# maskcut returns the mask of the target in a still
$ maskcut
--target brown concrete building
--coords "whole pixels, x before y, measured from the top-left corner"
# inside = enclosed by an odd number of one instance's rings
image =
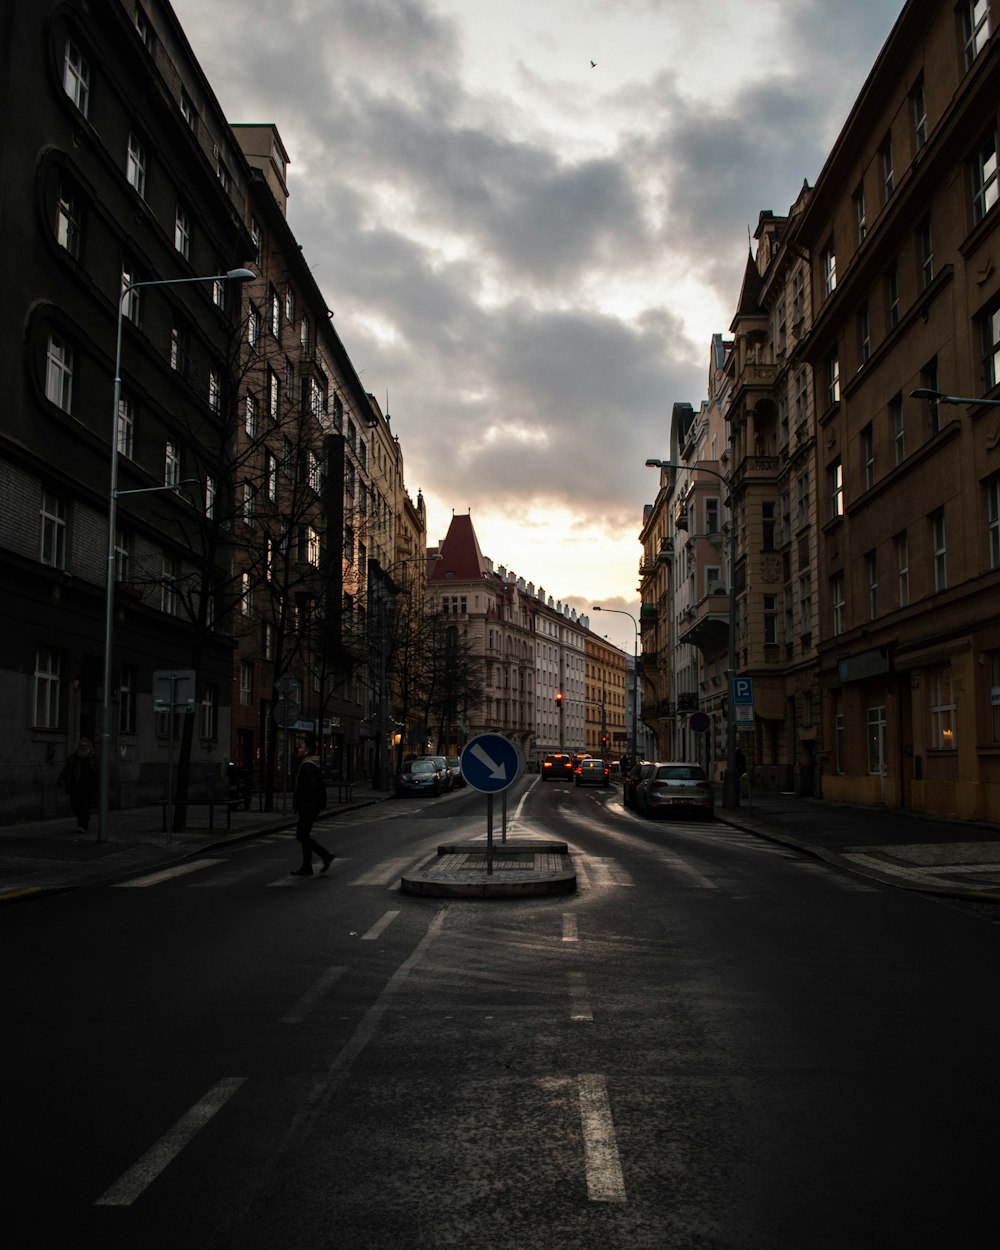
[[[818,179],[795,231],[795,244],[811,256],[812,330],[801,354],[814,369],[817,430],[818,576],[813,592],[819,611],[818,647],[821,694],[823,793],[826,797],[1000,820],[1000,410],[1000,293],[997,138],[1000,103],[1000,3],[971,0],[950,4],[912,0],[905,6]],[[912,397],[920,388],[966,398],[960,404]]]

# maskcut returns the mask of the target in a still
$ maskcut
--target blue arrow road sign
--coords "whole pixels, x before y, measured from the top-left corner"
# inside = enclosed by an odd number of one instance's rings
[[[754,701],[753,694],[753,679],[749,677],[733,677],[732,682],[732,693],[733,703],[737,705],[752,705]]]
[[[480,734],[465,745],[461,755],[462,774],[469,785],[481,792],[489,794],[501,792],[507,788],[520,776],[523,769],[523,759],[515,744],[501,734]]]

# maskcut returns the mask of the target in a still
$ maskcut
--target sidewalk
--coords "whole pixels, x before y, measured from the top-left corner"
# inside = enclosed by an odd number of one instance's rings
[[[163,828],[162,804],[110,812],[108,840],[97,841],[97,815],[92,816],[90,833],[78,833],[72,815],[0,826],[0,904],[45,893],[110,882],[141,872],[166,866],[217,846],[269,832],[293,831],[296,819],[287,796],[287,810],[282,810],[283,795],[277,794],[274,812],[237,809],[229,813],[229,829],[224,804],[218,804],[212,814],[214,827],[209,829],[209,813],[204,806],[192,805],[187,831],[168,835]],[[392,791],[375,791],[367,781],[353,786],[350,799],[335,800],[324,815],[328,816],[354,810],[392,797]]]
[[[865,807],[782,794],[756,793],[740,800],[740,809],[730,811],[721,806],[721,786],[717,794],[715,817],[725,823],[809,853],[832,864],[886,884],[938,894],[989,901],[1000,901],[1000,825],[927,816],[893,808]]]

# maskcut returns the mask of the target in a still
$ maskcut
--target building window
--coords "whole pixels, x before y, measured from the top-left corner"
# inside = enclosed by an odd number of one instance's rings
[[[222,408],[222,387],[220,371],[213,366],[209,371],[208,388],[208,394],[209,404],[213,412],[220,413]]]
[[[989,555],[989,568],[994,569],[1000,568],[1000,476],[990,479],[986,484],[986,491]]]
[[[73,355],[72,350],[66,342],[54,334],[50,334],[47,347],[45,392],[48,399],[67,413],[72,412]]]
[[[247,323],[247,340],[250,347],[255,350],[258,348],[260,338],[261,322],[260,311],[251,305],[249,309]]]
[[[887,324],[890,329],[894,328],[899,322],[900,316],[900,299],[898,269],[894,263],[892,267],[885,275],[885,285],[887,316]]]
[[[36,647],[34,682],[34,707],[33,724],[36,729],[57,729],[60,723],[61,693],[61,671],[62,663],[60,653],[48,647]]]
[[[832,633],[837,636],[845,630],[845,594],[844,590],[845,582],[843,573],[838,573],[831,580],[832,626]]]
[[[123,665],[119,671],[118,714],[118,726],[120,734],[132,736],[136,733],[136,671],[133,665]]]
[[[869,306],[867,300],[859,308],[857,315],[857,324],[859,357],[861,365],[865,364],[870,356],[870,325]]]
[[[891,137],[887,136],[879,151],[879,163],[883,194],[883,202],[887,201],[893,193],[895,184],[894,175],[894,164]]]
[[[803,634],[809,634],[811,627],[812,599],[811,594],[811,576],[808,572],[799,577],[798,587],[799,593],[799,617],[800,629]]]
[[[873,550],[865,554],[865,564],[868,586],[869,618],[874,621],[878,615],[878,576],[877,551]]]
[[[923,79],[921,79],[911,93],[910,99],[913,128],[914,150],[918,151],[927,142],[927,122],[926,95]]]
[[[921,371],[921,388],[938,391],[938,370],[937,361],[934,357]],[[936,435],[940,430],[940,403],[936,398],[928,401],[928,428],[930,437]]]
[[[778,596],[772,593],[763,595],[763,610],[764,644],[770,646],[778,645]]]
[[[82,234],[82,214],[80,201],[76,192],[64,179],[60,185],[60,189],[56,207],[55,228],[56,239],[59,245],[75,258],[79,259]]]
[[[989,392],[1000,380],[1000,305],[998,307],[984,314],[980,319],[980,335],[982,347],[982,379],[984,393]]]
[[[870,489],[875,483],[875,459],[873,430],[871,422],[861,430],[861,443],[865,474],[865,489]]]
[[[253,673],[253,663],[246,661],[240,661],[239,693],[240,704],[249,707],[252,703]]]
[[[826,360],[826,399],[828,407],[838,403],[840,398],[839,356],[833,355]]]
[[[268,304],[268,314],[271,333],[276,343],[280,345],[281,333],[281,306],[279,296],[272,286],[269,291]]]
[[[187,212],[182,206],[177,205],[175,212],[174,244],[176,251],[186,259],[190,259],[191,231],[191,221]]]
[[[295,300],[294,293],[291,287],[287,286],[285,294],[285,318],[290,324],[294,322]]]
[[[194,104],[186,90],[182,86],[181,90],[180,109],[182,117],[192,132],[196,132],[197,126],[197,113]]]
[[[205,516],[209,519],[213,519],[215,515],[215,511],[217,495],[217,488],[215,478],[211,475],[206,475],[205,482]]]
[[[252,393],[248,392],[245,405],[245,431],[247,436],[252,440],[257,437],[258,429],[258,402],[256,396]]]
[[[885,750],[886,710],[884,706],[867,708],[868,773],[872,775],[882,775],[885,770]]]
[[[255,523],[255,489],[253,483],[246,481],[243,484],[243,494],[242,517],[245,524],[249,527],[253,527]]]
[[[276,457],[269,451],[265,451],[264,463],[265,487],[268,499],[272,502],[276,502],[277,496],[278,472],[278,463]]]
[[[144,146],[134,133],[129,133],[126,166],[127,180],[141,198],[145,199],[147,175],[147,160]]]
[[[797,478],[797,527],[800,531],[809,525],[810,515],[810,490],[808,473],[804,472]]]
[[[762,514],[762,548],[766,551],[776,551],[777,524],[776,513],[776,504],[772,501],[766,501],[761,504]]]
[[[922,289],[926,289],[932,282],[934,275],[934,257],[932,223],[928,217],[917,230],[919,262]]]
[[[65,47],[63,84],[66,93],[83,116],[88,117],[90,85],[90,67],[78,48],[71,39],[67,39]]]
[[[929,683],[931,730],[930,747],[937,750],[957,750],[956,732],[955,701],[951,669],[947,665],[931,673]]]
[[[310,323],[307,315],[303,314],[300,324],[300,345],[303,352],[308,352],[310,347]]]
[[[244,570],[240,576],[240,594],[239,605],[241,614],[245,617],[250,618],[254,615],[252,578],[249,571]]]
[[[320,563],[320,534],[311,526],[300,526],[298,532],[298,547],[297,558],[300,563],[307,563],[317,568]],[[353,551],[351,557],[353,562]]]
[[[141,42],[147,51],[151,51],[153,42],[153,33],[147,16],[141,7],[137,5],[135,15],[135,27]]]
[[[181,472],[181,458],[179,444],[171,440],[167,440],[165,444],[164,467],[164,486],[175,486],[180,482]]]
[[[897,466],[901,464],[905,457],[905,432],[902,396],[898,394],[889,402],[889,416],[890,430],[894,451],[894,461]]]
[[[944,508],[935,510],[930,516],[931,542],[933,565],[933,579],[935,592],[947,589],[947,556],[945,518]]]
[[[39,558],[42,563],[58,569],[66,569],[66,509],[65,500],[60,496],[43,488],[40,510],[40,551]]]
[[[120,396],[118,407],[117,440],[117,451],[131,460],[133,456],[135,419],[134,421],[134,407],[132,399],[127,396]]]
[[[186,371],[187,365],[187,335],[185,329],[176,323],[171,330],[169,360],[171,368],[183,375]]]
[[[997,134],[993,133],[979,145],[971,164],[973,224],[980,223],[997,201],[998,195],[997,170]]]
[[[268,368],[266,377],[268,414],[272,422],[278,422],[280,414],[280,381],[276,373],[272,369]]]
[[[160,610],[164,613],[170,615],[176,615],[178,603],[178,595],[177,590],[179,574],[178,560],[164,552],[161,563],[160,596]]]
[[[844,481],[842,460],[838,457],[828,468],[831,498],[831,516],[836,518],[844,516]]]
[[[990,32],[988,0],[963,0],[961,8],[962,35],[965,69],[970,68],[974,61],[989,39]]]
[[[204,689],[201,702],[200,729],[200,738],[214,740],[217,736],[217,691],[215,685],[206,685]]]
[[[132,579],[132,574],[134,543],[132,534],[120,526],[116,526],[114,541],[114,553],[115,581],[121,583],[129,583]]]
[[[905,531],[896,536],[895,540],[899,607],[903,608],[909,605],[909,572],[908,539]]]
[[[215,279],[212,288],[214,304],[221,310],[225,310],[227,299],[227,282],[225,278],[220,276]]]
[[[857,231],[857,241],[859,245],[864,241],[867,232],[866,211],[864,188],[862,183],[857,189],[853,198]]]
[[[821,257],[823,280],[823,289],[825,297],[831,295],[835,289],[837,277],[836,268],[836,255],[831,242],[823,252]]]
[[[217,161],[216,170],[218,179],[223,190],[227,193],[230,191],[231,179],[229,171],[227,167],[220,157]]]
[[[122,314],[136,325],[140,325],[140,304],[141,290],[136,285],[139,279],[132,262],[125,258],[122,265],[121,282],[121,300]]]

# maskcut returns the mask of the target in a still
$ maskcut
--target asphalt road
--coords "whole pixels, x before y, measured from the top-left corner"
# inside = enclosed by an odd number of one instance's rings
[[[485,800],[474,792],[388,803],[327,822],[318,834],[339,856],[326,876],[291,878],[297,847],[287,834],[259,838],[149,876],[2,910],[5,1032],[5,1241],[14,1248],[74,1243],[159,1250],[327,1250],[535,1250],[829,1249],[987,1244],[995,1236],[990,1208],[996,1169],[998,926],[923,896],[872,883],[720,823],[645,820],[621,809],[620,793],[524,779],[509,797],[510,832],[568,841],[580,882],[576,895],[539,899],[437,900],[401,895],[398,875],[433,853],[438,843],[485,832]]]

